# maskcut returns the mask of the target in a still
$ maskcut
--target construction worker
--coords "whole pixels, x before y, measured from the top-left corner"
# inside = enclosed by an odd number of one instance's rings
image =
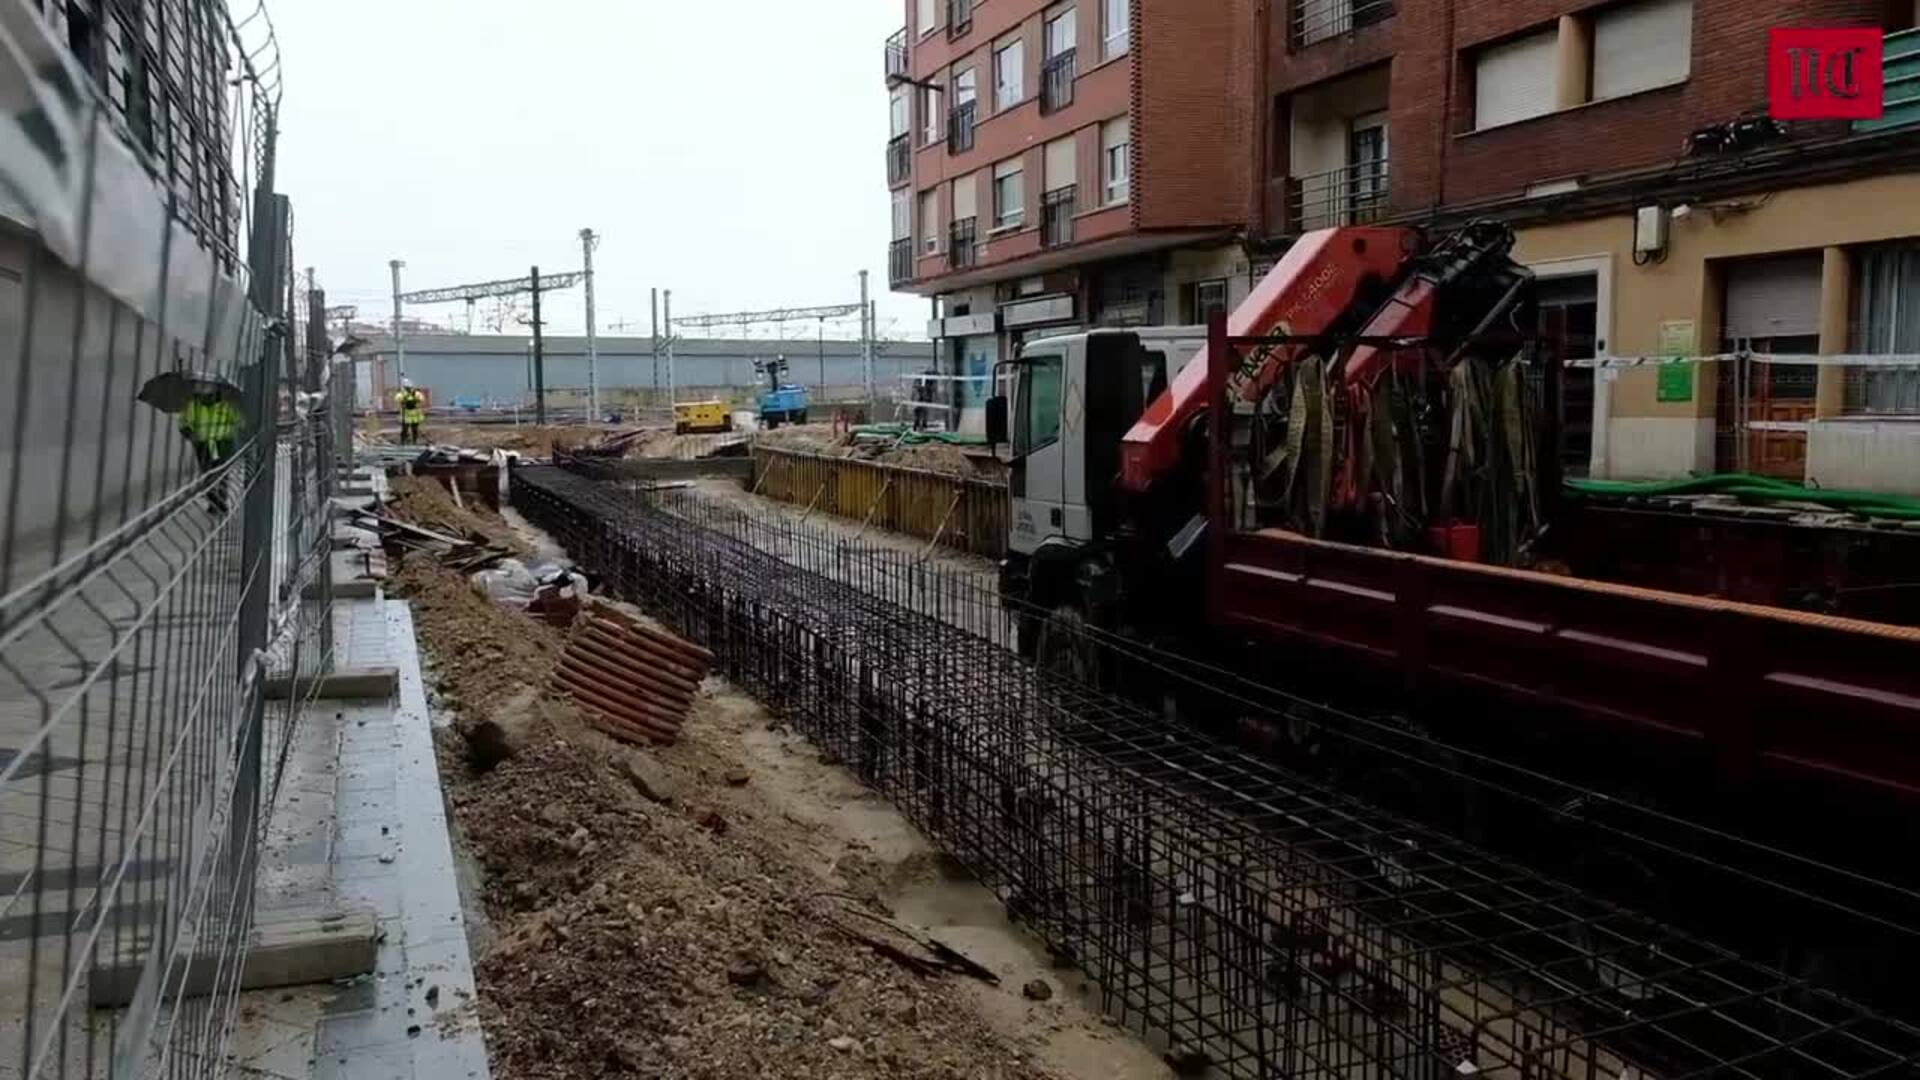
[[[202,474],[218,469],[235,455],[241,425],[241,417],[236,407],[213,388],[200,388],[180,414],[179,429],[191,442]],[[208,496],[208,504],[216,514],[224,514],[228,507],[226,485],[222,483],[215,486]]]
[[[418,442],[420,438],[420,429],[425,417],[425,397],[414,385],[410,379],[402,379],[402,390],[398,393],[398,401],[401,417],[401,441],[403,445]]]

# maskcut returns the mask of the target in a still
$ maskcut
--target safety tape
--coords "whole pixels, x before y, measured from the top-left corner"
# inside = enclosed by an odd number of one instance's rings
[[[1831,355],[1799,354],[1721,353],[1695,356],[1613,356],[1565,361],[1565,366],[1572,368],[1622,368],[1746,360],[1756,364],[1828,367],[1920,368],[1920,354],[1835,354]]]

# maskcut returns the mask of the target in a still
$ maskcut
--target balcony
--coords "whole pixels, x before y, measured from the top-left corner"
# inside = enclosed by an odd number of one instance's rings
[[[1077,210],[1077,186],[1071,185],[1045,192],[1042,199],[1041,242],[1044,247],[1057,247],[1072,243],[1074,238],[1074,217]]]
[[[1378,220],[1387,210],[1389,163],[1385,158],[1360,162],[1338,169],[1292,178],[1289,184],[1288,220],[1292,231],[1301,232],[1334,227],[1367,224]]]
[[[1048,59],[1042,69],[1041,78],[1041,112],[1049,113],[1065,108],[1073,103],[1076,73],[1076,50],[1068,49]]]
[[[955,40],[964,36],[971,31],[972,24],[972,12],[975,0],[947,0],[947,36],[949,40]]]
[[[977,249],[977,218],[971,217],[954,221],[950,229],[949,236],[948,263],[950,269],[957,270],[973,267],[976,263]]]
[[[910,175],[911,152],[910,135],[903,134],[890,139],[887,148],[887,163],[888,181],[890,186],[906,182]]]
[[[1326,40],[1338,37],[1380,22],[1395,14],[1394,0],[1292,0],[1291,47],[1298,49]]]
[[[960,154],[971,150],[974,145],[974,131],[977,103],[969,100],[954,107],[948,111],[948,149],[950,154]]]
[[[885,76],[889,87],[910,77],[907,30],[903,29],[887,39],[885,50]]]
[[[889,281],[892,286],[898,286],[912,280],[914,276],[914,241],[910,238],[892,240],[889,250]]]

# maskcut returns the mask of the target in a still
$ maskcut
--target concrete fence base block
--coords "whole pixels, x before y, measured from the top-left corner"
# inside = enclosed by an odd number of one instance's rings
[[[389,698],[397,691],[399,674],[397,668],[382,667],[361,669],[342,669],[319,676],[316,687],[311,688],[311,697],[321,700],[361,700]],[[268,700],[286,700],[293,694],[293,681],[286,676],[269,676],[263,688]],[[304,697],[309,688],[302,686]]]
[[[196,950],[191,943],[183,943],[171,970],[180,985],[180,997],[203,997],[232,984],[238,962],[239,990],[251,990],[324,983],[370,973],[375,970],[380,932],[377,919],[371,911],[312,908],[260,913],[243,957],[224,956],[217,950]],[[144,954],[116,959],[104,958],[92,968],[88,982],[90,1001],[96,1007],[111,1008],[129,1005],[138,991],[149,957]]]

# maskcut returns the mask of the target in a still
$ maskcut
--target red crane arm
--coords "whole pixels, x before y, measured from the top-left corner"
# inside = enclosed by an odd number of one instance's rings
[[[1303,236],[1228,319],[1228,334],[1235,337],[1324,333],[1349,311],[1369,281],[1393,281],[1421,248],[1421,235],[1411,228],[1355,227],[1317,231]],[[1204,347],[1178,374],[1165,393],[1151,403],[1122,441],[1120,483],[1128,490],[1142,493],[1180,464],[1182,435],[1191,421],[1207,407],[1208,358]],[[1248,355],[1259,366],[1235,373],[1234,384],[1242,396],[1257,397],[1294,358],[1301,346],[1287,346]]]

